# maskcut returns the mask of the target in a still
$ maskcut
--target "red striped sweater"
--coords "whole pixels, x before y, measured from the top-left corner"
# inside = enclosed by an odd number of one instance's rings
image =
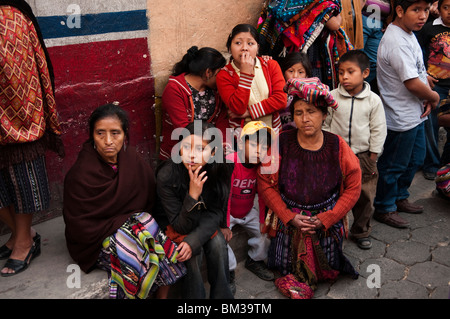
[[[279,130],[281,129],[281,123],[278,111],[286,108],[287,95],[283,90],[285,82],[281,69],[277,62],[273,60],[265,61],[260,57],[263,72],[269,88],[269,97],[266,99],[253,105],[248,105],[250,96],[251,86],[254,76],[241,72],[239,76],[235,71],[231,63],[225,66],[218,74],[216,78],[217,86],[220,95],[226,106],[234,113],[242,116],[248,108],[252,121],[266,115],[272,114],[272,127]],[[244,123],[244,119],[230,119],[230,126],[234,128],[238,127],[242,127]]]

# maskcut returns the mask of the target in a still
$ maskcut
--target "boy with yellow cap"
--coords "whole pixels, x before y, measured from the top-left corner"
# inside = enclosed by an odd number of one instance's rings
[[[255,207],[255,199],[257,192],[256,178],[258,169],[263,161],[272,143],[273,135],[273,130],[262,121],[250,121],[243,127],[238,139],[238,151],[227,155],[226,160],[234,163],[234,168],[231,180],[231,187],[228,205],[227,220],[227,224],[229,228],[223,230],[224,236],[228,242],[232,236],[231,228],[235,225],[239,225],[245,229],[249,235],[248,243],[249,247],[248,255],[245,266],[263,280],[273,280],[275,275],[268,269],[264,262],[267,257],[269,242],[265,235],[261,234],[261,228],[264,223],[265,215],[265,205],[261,198],[258,198],[259,210]],[[236,259],[230,246],[228,245],[229,264],[230,274],[230,282],[233,292],[235,291],[234,280],[234,270],[236,266]]]

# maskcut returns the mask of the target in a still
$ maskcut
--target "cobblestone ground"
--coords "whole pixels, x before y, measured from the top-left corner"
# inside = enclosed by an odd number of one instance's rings
[[[425,212],[419,215],[403,214],[404,218],[408,219],[411,225],[410,229],[398,229],[373,221],[372,238],[373,247],[369,250],[360,250],[353,241],[344,241],[344,252],[361,275],[355,280],[341,275],[335,283],[321,283],[315,292],[314,299],[445,299],[449,298],[450,264],[450,202],[433,195],[434,182],[423,179],[421,172],[418,172],[411,188],[410,200],[425,207]],[[105,271],[95,270],[88,274],[80,273],[76,274],[73,262],[67,252],[64,236],[64,224],[62,218],[56,218],[34,226],[42,237],[42,254],[36,258],[25,272],[9,278],[0,277],[0,299],[104,299],[108,298],[108,281]],[[236,270],[237,299],[287,299],[275,289],[274,282],[267,282],[259,279],[245,268],[242,260]],[[4,244],[9,236],[0,236],[0,246]],[[379,283],[379,288],[372,287]]]
[[[334,283],[321,283],[315,293],[314,298],[351,299],[390,299],[394,298],[405,299],[449,299],[450,269],[450,202],[436,196],[434,192],[435,182],[423,178],[421,172],[418,172],[410,189],[411,193],[410,201],[425,206],[425,212],[421,214],[400,214],[410,222],[411,227],[407,229],[399,229],[391,227],[373,220],[371,234],[373,247],[368,250],[362,250],[353,242],[349,240],[344,241],[344,252],[360,274],[357,280],[342,276]],[[266,282],[259,280],[241,264],[237,271],[237,291],[236,298],[286,298],[277,291],[272,282]],[[349,217],[351,223],[351,213]]]

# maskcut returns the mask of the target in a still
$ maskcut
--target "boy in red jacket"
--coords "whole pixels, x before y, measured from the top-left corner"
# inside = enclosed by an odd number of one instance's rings
[[[259,211],[254,205],[257,189],[256,181],[258,169],[272,143],[273,133],[271,128],[261,121],[251,121],[245,125],[241,132],[238,142],[238,151],[227,155],[226,160],[234,163],[234,169],[231,178],[231,187],[228,205],[227,220],[227,225],[229,228],[222,230],[227,241],[231,240],[232,234],[231,230],[234,225],[239,225],[245,229],[249,235],[248,243],[249,247],[248,255],[245,266],[263,280],[273,280],[274,278],[272,271],[268,270],[264,262],[267,257],[269,241],[261,232],[261,228],[264,223],[265,215],[265,206],[264,201],[258,197]],[[228,252],[231,286],[233,291],[235,290],[234,283],[234,270],[236,267],[236,258],[230,246],[228,244]]]

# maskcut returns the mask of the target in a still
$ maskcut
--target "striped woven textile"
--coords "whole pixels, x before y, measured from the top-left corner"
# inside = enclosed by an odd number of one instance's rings
[[[31,161],[17,163],[0,170],[0,208],[7,207],[13,204],[16,213],[30,214],[48,209],[50,204],[50,196],[49,185],[47,175],[45,157],[41,156]]]
[[[154,218],[149,213],[143,212],[131,216],[117,232],[114,236],[110,236],[111,278],[111,291],[115,291],[116,285],[122,289],[128,299],[146,299],[160,271],[163,270],[158,281],[160,285],[171,285],[184,275],[187,272],[183,263],[175,264],[177,255],[176,246],[160,229]]]
[[[60,136],[60,130],[53,91],[44,50],[40,42],[35,28],[31,20],[16,8],[9,6],[0,6],[0,141],[0,145],[4,145],[36,141],[42,137],[45,131],[50,131]]]
[[[313,78],[297,79],[290,79],[286,84],[284,90],[290,95],[298,96],[299,98],[317,106],[321,106],[322,104],[326,104],[325,106],[337,109],[338,103],[331,94],[329,87],[321,82],[317,77],[311,77]]]
[[[437,175],[435,180],[436,184],[436,188],[438,192],[442,195],[448,197],[450,200],[450,163],[442,167],[437,171]]]

